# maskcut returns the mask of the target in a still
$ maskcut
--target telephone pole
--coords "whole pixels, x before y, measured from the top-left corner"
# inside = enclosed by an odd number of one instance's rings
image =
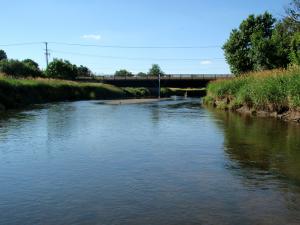
[[[46,47],[45,49],[46,63],[47,68],[49,63],[49,58],[48,58],[50,54],[48,51],[48,42],[44,42],[45,43],[45,47]]]
[[[159,71],[158,80],[158,97],[160,100],[160,94],[161,96],[160,92],[161,82],[161,75]]]

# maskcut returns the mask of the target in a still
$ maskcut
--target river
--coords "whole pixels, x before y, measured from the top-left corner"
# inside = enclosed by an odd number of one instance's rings
[[[137,104],[108,105],[100,101],[86,101],[46,104],[22,111],[3,114],[0,120],[0,225],[169,225],[222,224],[265,225],[300,224],[300,126],[271,119],[245,117],[202,107],[199,99],[186,99]]]

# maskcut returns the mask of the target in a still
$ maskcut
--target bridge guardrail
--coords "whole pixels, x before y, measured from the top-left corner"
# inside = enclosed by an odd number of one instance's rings
[[[233,76],[230,74],[168,74],[161,77],[161,80],[178,80],[182,79],[187,80],[211,80],[221,78],[230,78]],[[85,81],[94,80],[102,81],[109,80],[155,80],[159,79],[155,76],[125,76],[103,75],[103,76],[83,77],[76,78],[79,80],[87,80]]]

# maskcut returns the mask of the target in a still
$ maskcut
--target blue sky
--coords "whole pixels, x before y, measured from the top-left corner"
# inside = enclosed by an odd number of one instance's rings
[[[229,69],[224,59],[223,51],[220,47],[206,48],[175,49],[139,48],[108,48],[59,45],[50,42],[58,42],[97,45],[146,46],[221,46],[227,39],[232,29],[236,27],[250,14],[258,14],[268,10],[277,17],[284,15],[284,7],[290,2],[286,0],[214,0],[125,0],[60,0],[44,1],[30,0],[25,1],[9,0],[0,0],[1,6],[0,22],[1,22],[0,48],[5,50],[9,58],[23,59],[30,58],[38,62],[43,69],[45,66],[44,45],[39,43],[31,45],[17,46],[1,46],[7,44],[29,42],[39,42],[48,41],[51,52],[50,60],[57,58],[67,59],[76,64],[82,64],[89,67],[95,72],[101,74],[111,74],[116,70],[125,68],[133,72],[148,71],[151,64],[158,63],[166,73],[229,73]]]

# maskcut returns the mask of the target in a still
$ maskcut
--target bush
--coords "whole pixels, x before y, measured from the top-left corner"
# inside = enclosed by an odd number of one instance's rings
[[[7,59],[7,55],[6,55],[5,51],[0,49],[0,62],[2,60],[6,60]]]
[[[78,73],[77,76],[80,77],[89,77],[93,76],[93,74],[90,69],[84,66],[80,65],[77,69],[78,69]]]
[[[72,80],[76,78],[78,74],[78,70],[77,66],[70,63],[69,61],[60,59],[54,59],[48,66],[46,70],[46,76],[53,78],[63,79],[67,79]]]
[[[140,72],[136,75],[139,77],[146,77],[147,75],[147,74],[143,72]]]
[[[40,69],[38,68],[38,64],[35,62],[31,60],[23,60],[25,61],[14,60],[10,59],[12,60],[4,60],[0,61],[0,72],[9,75],[16,77],[38,77],[42,75],[42,73]]]
[[[126,77],[130,77],[134,76],[132,73],[124,69],[121,70],[117,71],[116,71],[114,75],[115,76]]]

